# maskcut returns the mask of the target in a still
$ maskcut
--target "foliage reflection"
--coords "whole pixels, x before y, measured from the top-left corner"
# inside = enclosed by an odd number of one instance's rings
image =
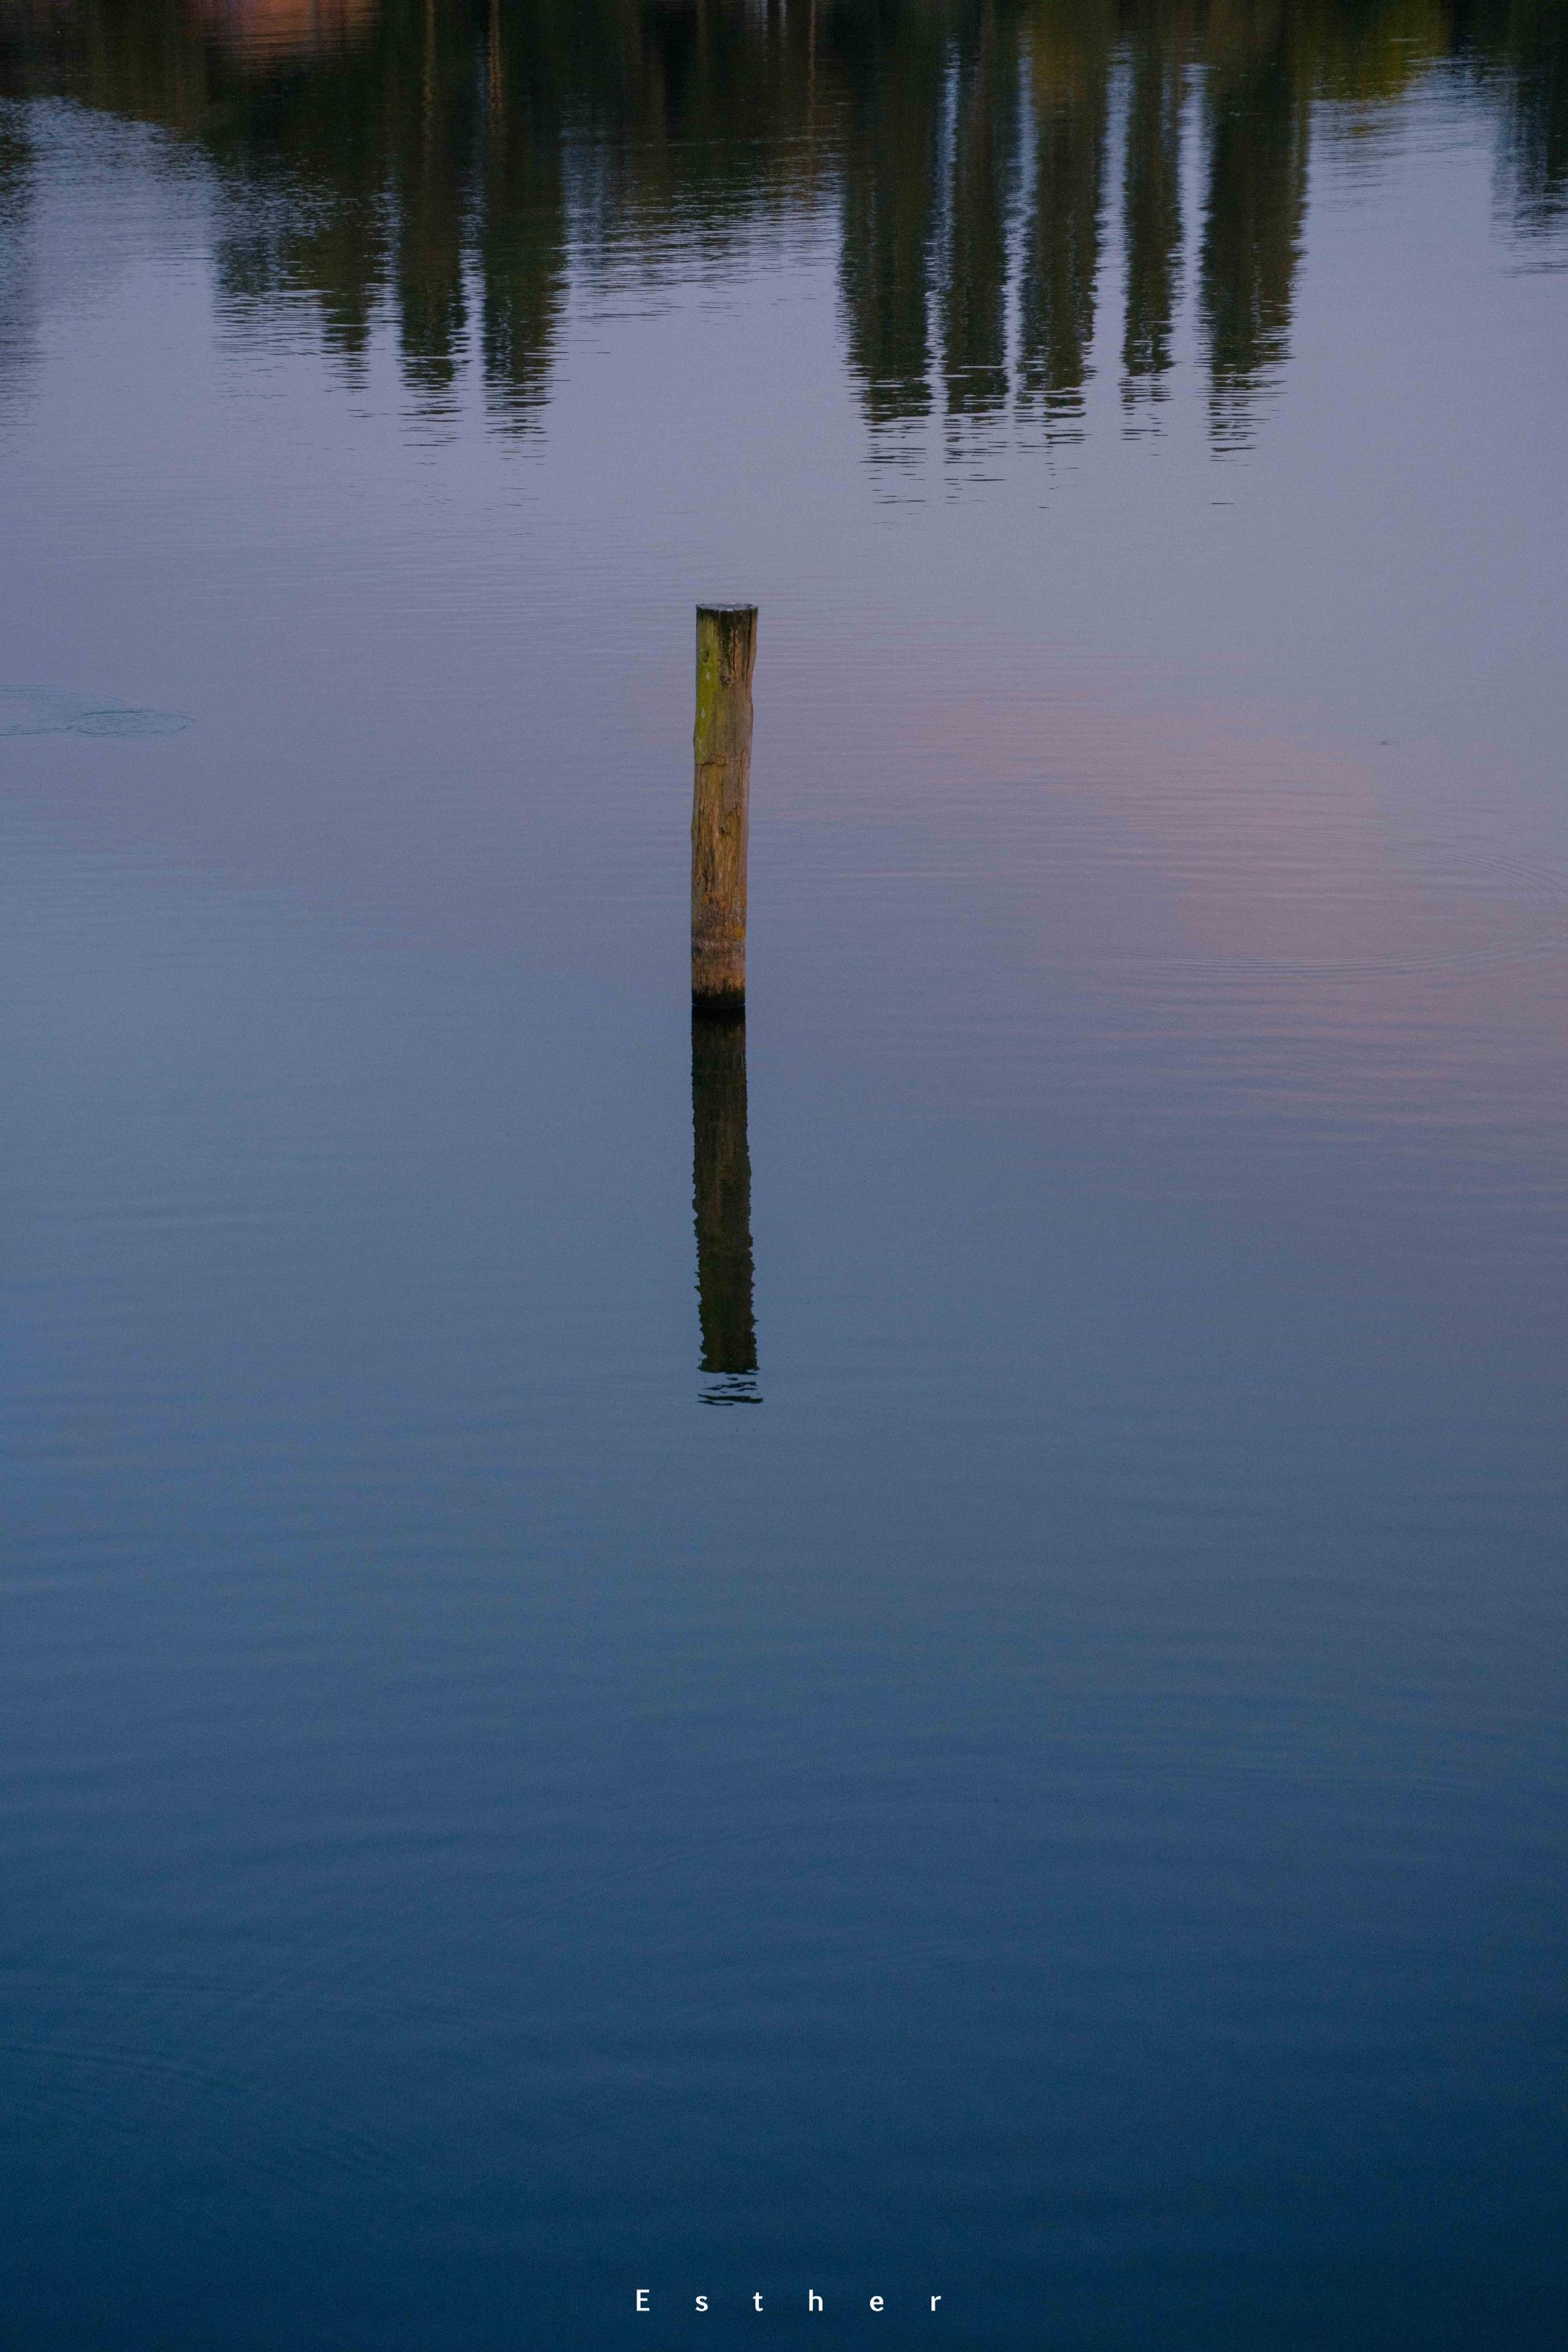
[[[762,224],[792,218],[836,224],[847,360],[879,452],[922,419],[944,415],[952,431],[1009,413],[1053,438],[1080,432],[1112,219],[1121,246],[1120,372],[1129,418],[1149,418],[1168,386],[1188,268],[1215,436],[1223,446],[1245,442],[1289,350],[1312,146],[1331,114],[1388,107],[1439,68],[1493,115],[1506,215],[1520,237],[1554,236],[1568,213],[1568,14],[1558,0],[0,0],[0,67],[10,95],[60,91],[199,142],[220,169],[223,293],[239,322],[309,299],[331,349],[356,363],[379,313],[391,313],[410,388],[438,407],[473,354],[497,425],[530,428],[544,398],[570,268],[639,273],[695,249],[719,257]],[[25,165],[0,158],[14,190]]]

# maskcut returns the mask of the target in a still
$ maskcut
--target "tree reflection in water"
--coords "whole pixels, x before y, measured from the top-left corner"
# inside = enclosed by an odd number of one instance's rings
[[[1568,215],[1568,11],[1554,0],[0,0],[0,87],[13,96],[52,90],[166,127],[208,151],[225,202],[222,294],[237,326],[308,299],[330,349],[356,365],[378,311],[394,315],[405,378],[417,400],[439,411],[476,352],[493,423],[515,431],[538,423],[571,268],[652,269],[694,244],[717,257],[769,219],[837,219],[846,358],[879,455],[935,412],[958,434],[1011,416],[1054,439],[1079,433],[1105,260],[1111,161],[1121,156],[1121,387],[1130,419],[1149,421],[1173,373],[1174,323],[1189,256],[1215,444],[1244,444],[1288,356],[1312,142],[1327,106],[1389,106],[1439,65],[1494,116],[1506,219],[1521,238],[1557,236]],[[1184,163],[1199,216],[1184,231]]]

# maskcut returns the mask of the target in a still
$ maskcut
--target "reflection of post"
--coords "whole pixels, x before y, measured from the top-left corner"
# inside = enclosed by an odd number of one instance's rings
[[[744,1015],[698,1009],[692,1017],[692,1066],[695,1205],[702,1370],[734,1377],[756,1372]],[[751,1392],[749,1383],[718,1391],[711,1401],[740,1400]]]

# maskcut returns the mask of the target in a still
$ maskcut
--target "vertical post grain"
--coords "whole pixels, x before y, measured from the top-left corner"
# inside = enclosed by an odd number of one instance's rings
[[[700,606],[697,614],[697,683],[691,844],[691,998],[697,1006],[739,1009],[745,997],[750,761],[752,728],[752,682],[757,642],[757,609],[749,605]]]

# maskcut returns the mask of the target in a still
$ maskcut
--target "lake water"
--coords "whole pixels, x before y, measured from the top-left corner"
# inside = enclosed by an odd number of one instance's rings
[[[0,0],[0,940],[6,1635],[0,1659],[5,2183],[0,2317],[16,2352],[730,2352],[778,2335],[896,2352],[1563,2352],[1567,2180],[1568,679],[1568,11],[1533,0]],[[759,604],[748,1027],[691,1037],[685,960],[694,604]]]

